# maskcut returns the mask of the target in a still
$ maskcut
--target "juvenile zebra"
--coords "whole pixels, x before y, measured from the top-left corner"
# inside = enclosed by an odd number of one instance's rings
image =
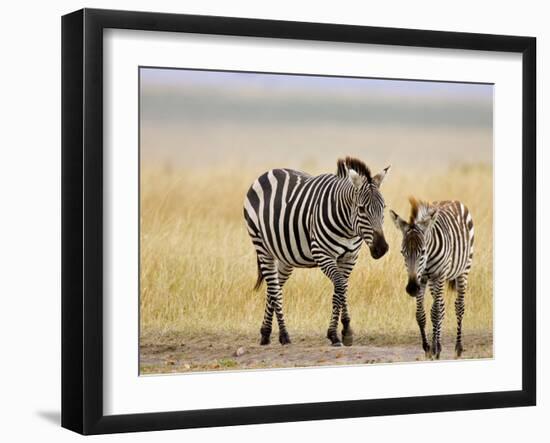
[[[409,295],[416,297],[416,317],[420,330],[423,348],[427,356],[432,355],[439,360],[441,349],[441,328],[445,311],[443,295],[444,286],[447,281],[450,287],[457,290],[455,305],[457,321],[456,354],[459,358],[463,351],[462,336],[462,323],[464,312],[464,298],[473,257],[474,229],[472,217],[467,207],[459,201],[445,201],[429,203],[420,201],[410,197],[411,211],[409,223],[402,219],[391,209],[390,212],[392,219],[403,235],[401,252],[404,258],[408,276],[406,291]],[[433,299],[431,314],[433,333],[431,350],[426,337],[425,328],[426,321],[423,302],[425,289],[429,283]]]
[[[262,345],[269,344],[274,312],[278,322],[280,344],[291,343],[284,320],[282,305],[282,288],[294,268],[307,268],[320,267],[323,272],[333,283],[332,313],[327,335],[333,346],[341,346],[342,342],[336,333],[340,317],[343,326],[342,335],[344,345],[352,345],[353,337],[347,300],[348,279],[356,262],[362,242],[366,242],[373,258],[378,259],[386,253],[388,248],[382,229],[385,203],[379,188],[389,168],[374,176],[363,162],[353,157],[337,161],[337,174],[324,174],[315,176],[289,169],[273,169],[258,177],[249,189],[244,202],[244,216],[249,234],[257,253],[258,277],[255,289],[259,288],[264,278],[267,284],[267,293],[264,317],[260,331]]]

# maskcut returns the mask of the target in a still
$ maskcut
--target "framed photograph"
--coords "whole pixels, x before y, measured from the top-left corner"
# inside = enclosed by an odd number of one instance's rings
[[[92,434],[536,405],[536,394],[536,253],[535,38],[236,18],[84,9],[62,17],[62,426],[83,434]]]

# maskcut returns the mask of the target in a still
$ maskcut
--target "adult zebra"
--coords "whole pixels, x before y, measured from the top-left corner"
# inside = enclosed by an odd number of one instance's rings
[[[445,311],[443,292],[445,282],[458,291],[455,306],[457,321],[456,354],[459,358],[463,351],[462,336],[462,323],[464,312],[464,299],[473,257],[474,229],[472,217],[467,207],[459,201],[445,201],[429,203],[419,201],[410,197],[411,211],[409,222],[404,221],[394,211],[390,210],[393,221],[403,234],[402,251],[408,273],[407,293],[416,297],[416,317],[420,330],[423,348],[427,356],[431,355],[424,328],[426,322],[423,302],[426,285],[429,283],[433,298],[431,313],[433,332],[431,354],[439,359],[441,350],[441,327]]]
[[[282,307],[282,289],[294,267],[306,268],[319,267],[334,285],[332,304],[332,314],[327,336],[335,347],[343,345],[337,333],[337,326],[340,315],[343,327],[342,334],[344,345],[351,346],[353,338],[347,301],[348,278],[356,262],[362,241],[366,242],[373,258],[378,259],[386,253],[388,248],[382,229],[385,203],[379,189],[389,167],[373,177],[364,162],[354,158],[348,157],[337,162],[337,174],[324,174],[315,176],[289,169],[273,169],[258,177],[249,189],[244,202],[244,215],[249,233],[257,254],[258,276],[255,289],[259,288],[264,278],[267,284],[266,306],[261,331],[261,345],[270,344],[273,314],[277,316],[280,344],[291,343],[285,324]]]

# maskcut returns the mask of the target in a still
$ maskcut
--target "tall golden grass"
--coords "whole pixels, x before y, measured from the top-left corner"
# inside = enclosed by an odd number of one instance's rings
[[[242,203],[249,186],[263,170],[219,169],[169,169],[148,166],[141,173],[141,227],[140,322],[142,339],[176,334],[184,338],[203,333],[259,333],[265,302],[265,285],[258,293],[252,290],[256,277],[256,258],[243,218]],[[468,206],[473,216],[475,228],[475,254],[466,301],[464,333],[493,331],[492,167],[479,164],[458,166],[447,170],[421,171],[392,170],[381,188],[387,205],[404,217],[409,213],[407,198],[411,194],[426,200],[458,199]],[[348,296],[353,327],[356,335],[376,336],[389,343],[401,336],[417,334],[414,299],[405,294],[406,274],[400,251],[401,236],[387,214],[383,230],[391,249],[382,259],[374,261],[365,245],[350,280]],[[284,289],[284,310],[290,335],[295,332],[325,335],[330,317],[332,285],[319,269],[296,269]],[[454,293],[447,291],[444,333],[454,333],[456,326],[454,311]],[[431,308],[431,298],[428,294],[426,308]],[[332,171],[309,171],[311,173]]]

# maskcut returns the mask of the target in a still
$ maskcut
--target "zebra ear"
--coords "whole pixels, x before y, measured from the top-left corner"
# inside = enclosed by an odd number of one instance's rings
[[[365,179],[365,177],[359,174],[354,170],[349,168],[348,173],[348,177],[350,181],[356,188],[360,188],[363,183]]]
[[[402,219],[399,215],[392,210],[390,210],[390,214],[393,221],[396,227],[403,232],[408,228],[408,225],[406,221]]]
[[[384,179],[387,173],[391,167],[391,165],[389,165],[385,168],[379,173],[373,177],[372,178],[372,183],[374,183],[379,188]]]

